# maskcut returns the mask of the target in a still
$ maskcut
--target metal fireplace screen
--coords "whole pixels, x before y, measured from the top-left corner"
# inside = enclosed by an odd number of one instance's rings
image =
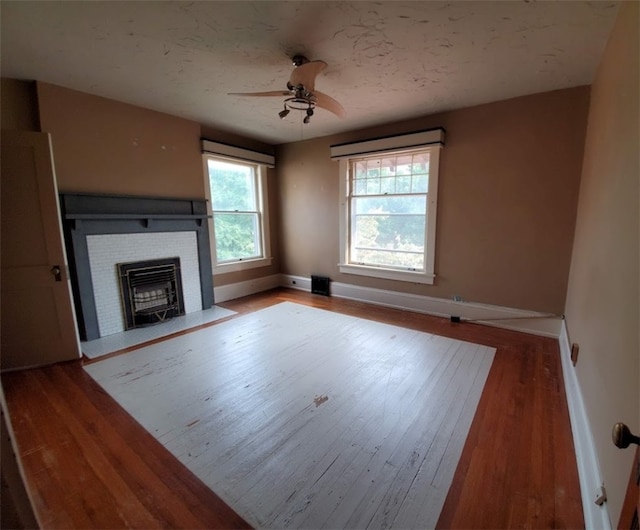
[[[117,264],[120,282],[126,330],[157,323],[184,314],[184,305],[179,257],[159,259]]]

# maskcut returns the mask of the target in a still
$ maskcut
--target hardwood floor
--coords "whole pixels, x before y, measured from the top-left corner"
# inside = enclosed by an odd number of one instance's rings
[[[143,348],[133,353],[85,366],[85,370],[128,412],[185,465],[252,525],[262,528],[336,528],[435,527],[452,480],[495,353],[493,348],[289,302],[284,302],[210,327]]]
[[[442,528],[584,528],[576,464],[556,340],[467,323],[452,323],[445,319],[288,290],[278,290],[220,304],[242,315],[286,300],[498,348],[437,527]],[[162,527],[195,528],[246,527],[246,523],[198,480],[112,400],[83,370],[80,362],[70,362],[44,368],[3,374],[2,382],[21,457],[40,524],[48,528],[110,528],[121,527],[154,528]]]

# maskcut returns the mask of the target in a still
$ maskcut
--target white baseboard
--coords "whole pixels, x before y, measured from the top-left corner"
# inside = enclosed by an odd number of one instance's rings
[[[274,288],[279,287],[281,283],[281,279],[280,275],[276,274],[275,275],[267,276],[217,287],[214,284],[214,302],[219,303],[260,292]]]
[[[485,304],[462,302],[407,293],[364,287],[343,283],[331,282],[331,294],[337,297],[370,303],[378,305],[444,317],[457,316],[464,320],[469,320],[490,326],[555,338],[559,337],[562,324],[562,318],[541,313]],[[235,283],[214,288],[214,301],[222,302],[281,286],[311,292],[311,278],[292,275],[280,274]]]
[[[600,507],[594,503],[598,489],[602,484],[595,444],[584,404],[580,387],[571,359],[571,347],[567,330],[566,324],[563,320],[559,341],[563,375],[578,468],[585,524],[585,529],[597,529],[608,530],[612,528],[606,502]]]
[[[486,325],[555,338],[559,338],[562,318],[541,313],[485,304],[462,302],[438,298],[359,286],[331,281],[331,292],[332,296],[370,303],[383,306],[413,311],[443,317],[458,316],[463,320],[471,320]],[[282,274],[280,286],[307,291],[311,290],[311,278]]]
[[[280,277],[280,287],[286,287],[308,292],[311,292],[311,277],[303,277],[291,275],[281,274]]]

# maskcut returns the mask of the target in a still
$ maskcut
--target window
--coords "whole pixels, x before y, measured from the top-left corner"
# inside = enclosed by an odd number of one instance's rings
[[[227,272],[268,265],[270,260],[266,191],[266,169],[263,165],[212,156],[205,156],[209,205],[211,218],[210,223],[214,272]]]
[[[370,151],[363,155],[353,155],[340,152],[334,157],[340,159],[341,187],[343,191],[341,229],[341,272],[410,282],[432,284],[434,280],[435,245],[438,172],[440,145],[427,145],[416,148],[374,152]],[[349,149],[356,152],[358,144],[350,144]],[[349,150],[339,145],[337,149]]]

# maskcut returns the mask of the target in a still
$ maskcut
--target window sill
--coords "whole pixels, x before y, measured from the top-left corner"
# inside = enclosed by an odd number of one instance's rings
[[[346,274],[351,274],[393,280],[424,284],[433,284],[435,279],[435,274],[431,273],[404,271],[373,267],[362,266],[346,264],[339,264],[339,271]]]
[[[274,258],[260,258],[258,259],[250,259],[227,263],[213,266],[213,274],[221,274],[269,266]]]

